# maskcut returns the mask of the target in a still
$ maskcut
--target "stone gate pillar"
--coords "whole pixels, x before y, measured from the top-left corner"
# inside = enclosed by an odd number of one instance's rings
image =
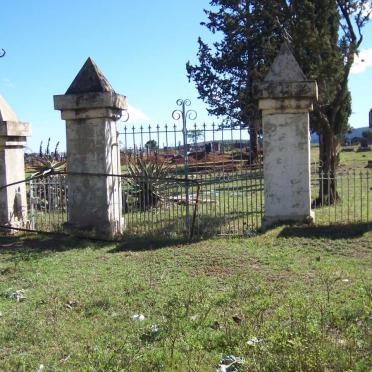
[[[280,51],[263,82],[259,85],[259,107],[262,112],[264,151],[264,177],[265,199],[265,212],[263,222],[263,230],[273,224],[283,222],[311,222],[315,217],[311,210],[310,157],[309,113],[313,107],[313,102],[317,97],[317,85],[315,81],[308,81],[286,43],[283,45]]]
[[[121,185],[119,177],[111,175],[120,175],[120,153],[116,122],[121,116],[122,111],[127,108],[126,97],[116,94],[109,83],[92,60],[88,59],[64,95],[54,95],[54,108],[61,111],[62,119],[66,120],[67,160],[68,182],[68,221],[65,227],[69,231],[100,238],[109,239],[113,238],[122,232],[122,206]],[[78,173],[88,173],[83,175]],[[106,174],[100,176],[96,174]]]
[[[0,95],[0,186],[3,186],[21,181],[25,179],[24,153],[24,149],[26,142],[26,137],[31,135],[31,126],[27,123],[20,122],[13,111],[4,99]],[[27,207],[26,188],[25,183],[20,183],[0,190],[0,225],[18,228],[25,228],[27,221]]]

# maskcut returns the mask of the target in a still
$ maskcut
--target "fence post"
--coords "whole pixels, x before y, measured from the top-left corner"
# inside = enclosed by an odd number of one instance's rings
[[[29,123],[20,122],[13,111],[4,99],[0,95],[0,187],[21,181],[25,179],[24,153],[24,149],[26,142],[26,137],[31,135],[31,127]],[[27,206],[26,187],[24,182],[15,185],[9,186],[0,190],[0,225],[16,228],[25,228],[27,221]]]
[[[264,147],[264,177],[265,199],[265,211],[262,226],[264,230],[274,224],[282,222],[310,222],[314,220],[314,214],[311,210],[311,184],[310,179],[311,173],[309,123],[309,113],[313,107],[313,102],[317,97],[317,85],[315,81],[308,81],[294,57],[287,44],[285,42],[263,82],[258,87],[259,108],[262,112]]]
[[[186,108],[191,105],[191,101],[188,99],[177,99],[176,103],[180,108],[173,111],[172,114],[172,118],[176,120],[182,119],[183,148],[184,165],[185,187],[186,218],[185,221],[186,225],[186,229],[189,234],[190,232],[190,222],[189,199],[189,181],[188,183],[189,176],[188,153],[188,136],[187,121],[188,119],[195,120],[197,117],[197,111],[190,109]]]
[[[61,118],[66,120],[68,207],[68,221],[65,226],[66,230],[75,233],[107,239],[114,238],[122,232],[123,225],[121,183],[118,176],[121,172],[120,165],[120,153],[116,121],[121,117],[122,111],[127,109],[126,97],[116,94],[109,83],[92,60],[89,57],[68,89],[65,95],[54,95],[54,108],[61,111]],[[105,174],[100,177],[96,174]]]

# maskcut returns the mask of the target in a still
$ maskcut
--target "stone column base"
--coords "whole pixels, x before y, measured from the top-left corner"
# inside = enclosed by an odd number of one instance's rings
[[[108,222],[104,224],[101,224],[98,229],[97,226],[89,225],[82,225],[76,224],[69,222],[64,223],[63,227],[63,231],[68,234],[86,238],[91,238],[111,241],[120,238],[123,230],[123,223],[120,227],[118,221],[114,222]]]
[[[262,220],[261,231],[264,232],[276,225],[291,224],[305,224],[310,225],[314,223],[315,221],[315,212],[311,210],[309,215],[303,215],[293,216],[295,215],[287,216],[267,216],[265,215]]]

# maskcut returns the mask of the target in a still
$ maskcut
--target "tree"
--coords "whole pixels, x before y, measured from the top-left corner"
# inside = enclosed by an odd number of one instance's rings
[[[260,115],[254,93],[254,85],[262,80],[284,40],[289,42],[297,60],[308,78],[317,80],[319,88],[319,101],[315,104],[314,112],[311,116],[311,128],[320,135],[319,155],[323,172],[333,175],[338,165],[339,149],[342,138],[348,127],[348,121],[351,111],[351,99],[348,87],[348,79],[351,67],[363,39],[362,30],[369,18],[370,12],[368,5],[372,0],[213,0],[210,4],[218,10],[205,11],[209,21],[203,24],[213,33],[221,34],[221,39],[210,47],[199,38],[198,65],[186,64],[188,77],[195,82],[200,96],[209,106],[209,113],[218,116],[226,116],[225,125],[241,125],[249,127],[253,150],[257,145],[257,130],[260,124]],[[336,184],[325,177],[320,189],[324,195],[330,195],[329,200],[322,200],[331,203],[337,199]]]
[[[145,143],[145,147],[147,151],[147,152],[155,150],[157,146],[157,142],[154,140],[150,140]]]
[[[351,97],[348,87],[348,79],[354,59],[363,40],[362,29],[369,19],[370,11],[367,7],[371,0],[313,0],[311,1],[298,1],[295,5],[299,20],[293,28],[293,42],[296,57],[308,78],[317,80],[319,89],[319,100],[315,103],[314,110],[311,116],[311,126],[319,135],[319,158],[321,166],[320,173],[325,174],[320,185],[318,201],[329,204],[334,203],[338,199],[336,179],[335,175],[339,160],[340,149],[343,137],[348,129],[348,120],[351,113]],[[306,35],[305,39],[301,34]]]
[[[201,136],[203,135],[203,130],[198,129],[188,130],[187,135],[188,139],[189,139],[194,143],[196,143]]]
[[[253,90],[254,85],[262,80],[267,71],[267,61],[272,61],[282,40],[280,26],[276,22],[274,15],[265,10],[265,1],[245,0],[213,0],[210,5],[219,8],[215,11],[205,10],[209,22],[202,22],[213,34],[223,34],[222,38],[210,47],[199,38],[198,65],[192,65],[189,61],[186,67],[189,80],[195,81],[200,97],[209,105],[208,112],[212,115],[224,118],[223,125],[229,127],[249,127],[252,154],[255,158],[258,153],[258,133],[260,125],[260,114],[258,108],[258,103]],[[268,9],[274,8],[269,4]],[[282,16],[279,11],[277,17]]]

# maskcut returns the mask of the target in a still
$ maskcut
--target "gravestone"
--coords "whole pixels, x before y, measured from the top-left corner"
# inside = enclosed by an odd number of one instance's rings
[[[26,137],[31,135],[31,127],[29,123],[20,122],[16,115],[2,96],[0,96],[0,186],[16,183],[25,179],[24,153],[24,148],[26,144]],[[26,228],[27,222],[27,209],[26,186],[24,182],[22,182],[5,188],[0,191],[0,225],[16,228]]]
[[[286,42],[282,47],[263,82],[258,87],[259,107],[262,111],[264,163],[264,180],[265,210],[263,222],[263,230],[274,224],[284,222],[312,222],[315,214],[311,210],[310,159],[309,113],[313,107],[313,102],[317,97],[317,85],[315,81],[308,81],[294,57]]]
[[[123,224],[121,185],[119,176],[121,172],[120,157],[117,128],[117,121],[121,116],[123,110],[127,109],[126,97],[116,93],[93,61],[89,57],[64,95],[54,95],[54,108],[60,110],[62,119],[66,120],[68,206],[68,221],[64,228],[71,232],[106,239],[116,238],[122,232]]]

